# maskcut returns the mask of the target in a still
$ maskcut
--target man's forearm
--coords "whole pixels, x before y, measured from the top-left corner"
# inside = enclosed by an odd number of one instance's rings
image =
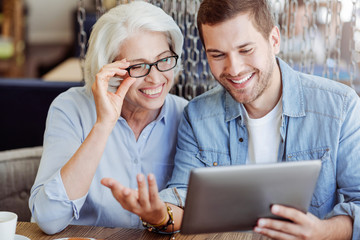
[[[324,220],[327,238],[325,239],[348,240],[352,238],[353,225],[353,221],[352,218],[346,215],[338,215],[326,220]]]

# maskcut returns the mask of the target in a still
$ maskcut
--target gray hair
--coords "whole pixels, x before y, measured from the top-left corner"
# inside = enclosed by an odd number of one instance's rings
[[[122,4],[109,10],[109,11],[100,17],[94,25],[89,40],[89,45],[85,60],[85,84],[87,89],[91,91],[91,87],[95,80],[97,74],[104,65],[112,62],[119,54],[119,50],[121,45],[125,39],[135,32],[145,30],[155,32],[163,32],[167,37],[169,43],[170,49],[178,55],[180,60],[182,51],[183,41],[183,36],[178,26],[175,22],[172,17],[165,13],[162,9],[144,1],[135,1],[127,4]],[[181,64],[177,64],[175,71],[175,76],[181,69]]]

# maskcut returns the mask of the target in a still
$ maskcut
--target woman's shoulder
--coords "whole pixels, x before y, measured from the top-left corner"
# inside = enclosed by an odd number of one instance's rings
[[[85,87],[73,87],[60,94],[54,99],[53,104],[54,105],[61,106],[65,106],[69,105],[71,106],[75,106],[83,104],[87,102],[92,102],[93,100],[92,94],[87,91]]]
[[[96,110],[95,105],[93,98],[92,93],[88,92],[85,87],[73,87],[58,95],[54,100],[50,106],[49,112],[56,110],[58,110],[68,115],[74,115],[72,114],[78,115],[82,115],[86,116],[90,114],[92,116]]]

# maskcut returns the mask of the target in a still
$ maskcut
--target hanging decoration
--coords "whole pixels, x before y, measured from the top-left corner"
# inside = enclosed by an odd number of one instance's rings
[[[323,76],[337,81],[341,81],[351,86],[360,93],[360,77],[358,69],[360,65],[360,1],[356,0],[269,0],[271,6],[282,37],[281,49],[279,56],[287,62],[294,68],[303,72]],[[161,8],[174,18],[184,35],[184,44],[182,60],[183,70],[177,78],[177,81],[171,92],[189,100],[217,85],[210,71],[202,45],[196,29],[196,14],[202,0],[147,0],[151,3]],[[84,0],[79,0],[78,15],[78,20],[80,28],[79,37],[79,45],[81,49],[80,59],[84,59],[85,55],[86,38],[83,28],[83,22],[85,18]],[[109,7],[127,3],[134,0],[95,0],[96,17],[101,16]]]

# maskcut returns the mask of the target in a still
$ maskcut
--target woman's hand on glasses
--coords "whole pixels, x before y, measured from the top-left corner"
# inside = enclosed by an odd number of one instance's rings
[[[96,75],[96,80],[92,86],[92,90],[96,106],[97,116],[97,123],[104,123],[108,125],[112,129],[120,116],[125,96],[129,89],[132,84],[136,81],[135,78],[129,77],[126,68],[130,65],[125,58],[120,61],[116,61],[112,63],[103,66],[100,71]],[[123,78],[123,79],[120,85],[117,89],[115,93],[108,91],[109,83],[110,79],[116,76]]]

